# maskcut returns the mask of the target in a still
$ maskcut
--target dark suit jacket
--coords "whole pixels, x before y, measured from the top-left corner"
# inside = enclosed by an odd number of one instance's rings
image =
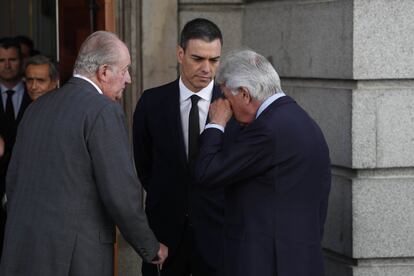
[[[72,78],[61,88],[40,98],[30,105],[21,123],[7,177],[8,215],[3,254],[0,267],[0,275],[113,275],[113,245],[115,238],[115,223],[135,250],[147,261],[153,260],[160,246],[148,225],[140,200],[142,196],[141,188],[135,172],[122,110],[119,104],[102,95],[87,81],[77,78]]]
[[[323,268],[321,244],[324,223],[326,216],[328,196],[330,186],[330,165],[328,148],[322,133],[317,125],[291,98],[286,96],[275,101],[254,121],[242,131],[231,145],[222,146],[223,133],[216,129],[206,129],[202,135],[201,149],[196,170],[197,185],[214,189],[220,186],[225,188],[225,237],[226,275],[231,276],[294,276],[323,276]]]
[[[25,85],[24,87],[24,92],[22,100],[16,119],[15,125],[10,128],[6,126],[5,119],[5,111],[3,105],[3,100],[0,95],[0,134],[3,139],[5,143],[4,155],[0,158],[0,198],[2,198],[5,192],[5,181],[7,169],[9,164],[14,143],[15,143],[16,133],[18,125],[21,120],[24,113],[27,107],[32,101],[27,93]],[[6,218],[6,213],[3,208],[0,208],[0,254],[1,254],[3,243],[4,230]]]
[[[178,245],[182,239],[186,225],[189,219],[195,230],[196,240],[205,263],[216,269],[222,254],[222,227],[224,194],[222,188],[208,190],[194,189],[186,155],[180,114],[179,91],[179,82],[177,80],[165,85],[144,91],[137,105],[134,115],[134,152],[137,171],[142,184],[147,192],[146,205],[146,210],[150,225],[161,242],[165,243],[169,248],[170,259],[172,260]],[[213,91],[212,101],[222,94],[216,86]]]
[[[0,160],[0,193],[1,197],[4,194],[5,188],[4,182],[8,164],[9,163],[12,150],[15,140],[16,136],[16,132],[18,125],[20,122],[26,109],[31,102],[31,100],[27,92],[25,88],[22,100],[16,119],[16,123],[12,130],[6,129],[5,120],[5,113],[3,100],[0,95],[0,134],[5,142],[5,149],[4,156]]]

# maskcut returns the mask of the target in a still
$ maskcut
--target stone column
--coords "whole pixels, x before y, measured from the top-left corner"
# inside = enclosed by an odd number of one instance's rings
[[[312,115],[322,128],[328,141],[332,163],[333,180],[324,242],[327,276],[403,276],[414,275],[414,68],[414,2],[410,0],[371,0],[325,1],[304,0],[300,1],[247,1],[243,26],[243,43],[270,58],[281,77],[285,92],[293,97]]]
[[[132,80],[132,84],[124,91],[123,104],[129,129],[131,134],[133,113],[137,102],[143,90],[150,87],[164,83],[176,77],[176,66],[175,49],[177,38],[177,10],[178,4],[176,0],[155,0],[147,1],[125,0],[120,0],[116,2],[117,4],[117,32],[122,39],[126,42],[130,50],[132,62],[130,71]],[[118,233],[118,275],[136,276],[141,275],[141,259],[123,238]]]

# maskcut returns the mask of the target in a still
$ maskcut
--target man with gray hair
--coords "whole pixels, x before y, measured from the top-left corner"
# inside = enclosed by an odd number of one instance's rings
[[[59,74],[58,69],[56,63],[52,61],[49,57],[42,55],[36,55],[28,59],[25,65],[25,75],[27,92],[32,100],[36,100],[37,98],[50,91],[57,88],[59,80]]]
[[[168,249],[158,241],[149,227],[142,205],[142,192],[134,167],[122,109],[116,101],[120,98],[125,87],[131,80],[128,70],[131,60],[127,47],[117,36],[109,32],[99,31],[90,35],[82,45],[74,67],[74,76],[61,88],[52,93],[47,93],[31,104],[21,123],[7,177],[6,193],[8,198],[8,213],[3,254],[0,266],[0,275],[55,275],[113,275],[115,225],[144,261],[161,265],[168,254]]]
[[[320,128],[296,102],[282,92],[278,75],[269,62],[262,56],[250,50],[242,50],[229,55],[223,59],[216,78],[226,98],[217,100],[211,105],[209,113],[210,121],[201,137],[201,146],[196,171],[196,180],[198,185],[211,189],[225,187],[225,275],[230,276],[320,276],[324,275],[321,244],[330,187],[330,164],[328,148]],[[226,129],[226,124],[232,115],[245,126],[232,143],[223,144],[223,133]]]

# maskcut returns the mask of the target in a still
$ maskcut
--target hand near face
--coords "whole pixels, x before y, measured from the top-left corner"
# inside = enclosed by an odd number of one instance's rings
[[[226,99],[219,98],[212,103],[210,105],[209,111],[209,115],[210,123],[212,123],[220,125],[224,127],[225,127],[228,121],[229,121],[233,114],[233,112],[230,105],[230,102]]]

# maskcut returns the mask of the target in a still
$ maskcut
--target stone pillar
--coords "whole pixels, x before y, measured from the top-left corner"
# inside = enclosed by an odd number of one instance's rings
[[[271,59],[280,75],[285,92],[297,100],[320,124],[328,141],[332,162],[333,180],[324,243],[327,276],[403,276],[414,275],[414,68],[414,2],[410,0],[374,0],[325,1],[303,0],[299,1],[247,1],[243,23],[243,43]]]
[[[132,79],[132,84],[124,91],[123,104],[129,129],[131,135],[133,113],[137,102],[143,90],[150,87],[164,83],[173,79],[177,76],[176,67],[175,49],[177,38],[177,8],[178,4],[176,0],[155,0],[147,1],[125,0],[120,0],[116,2],[117,4],[117,32],[122,39],[126,42],[130,50],[132,62],[130,71]],[[118,232],[118,275],[138,276],[141,275],[141,259]]]

